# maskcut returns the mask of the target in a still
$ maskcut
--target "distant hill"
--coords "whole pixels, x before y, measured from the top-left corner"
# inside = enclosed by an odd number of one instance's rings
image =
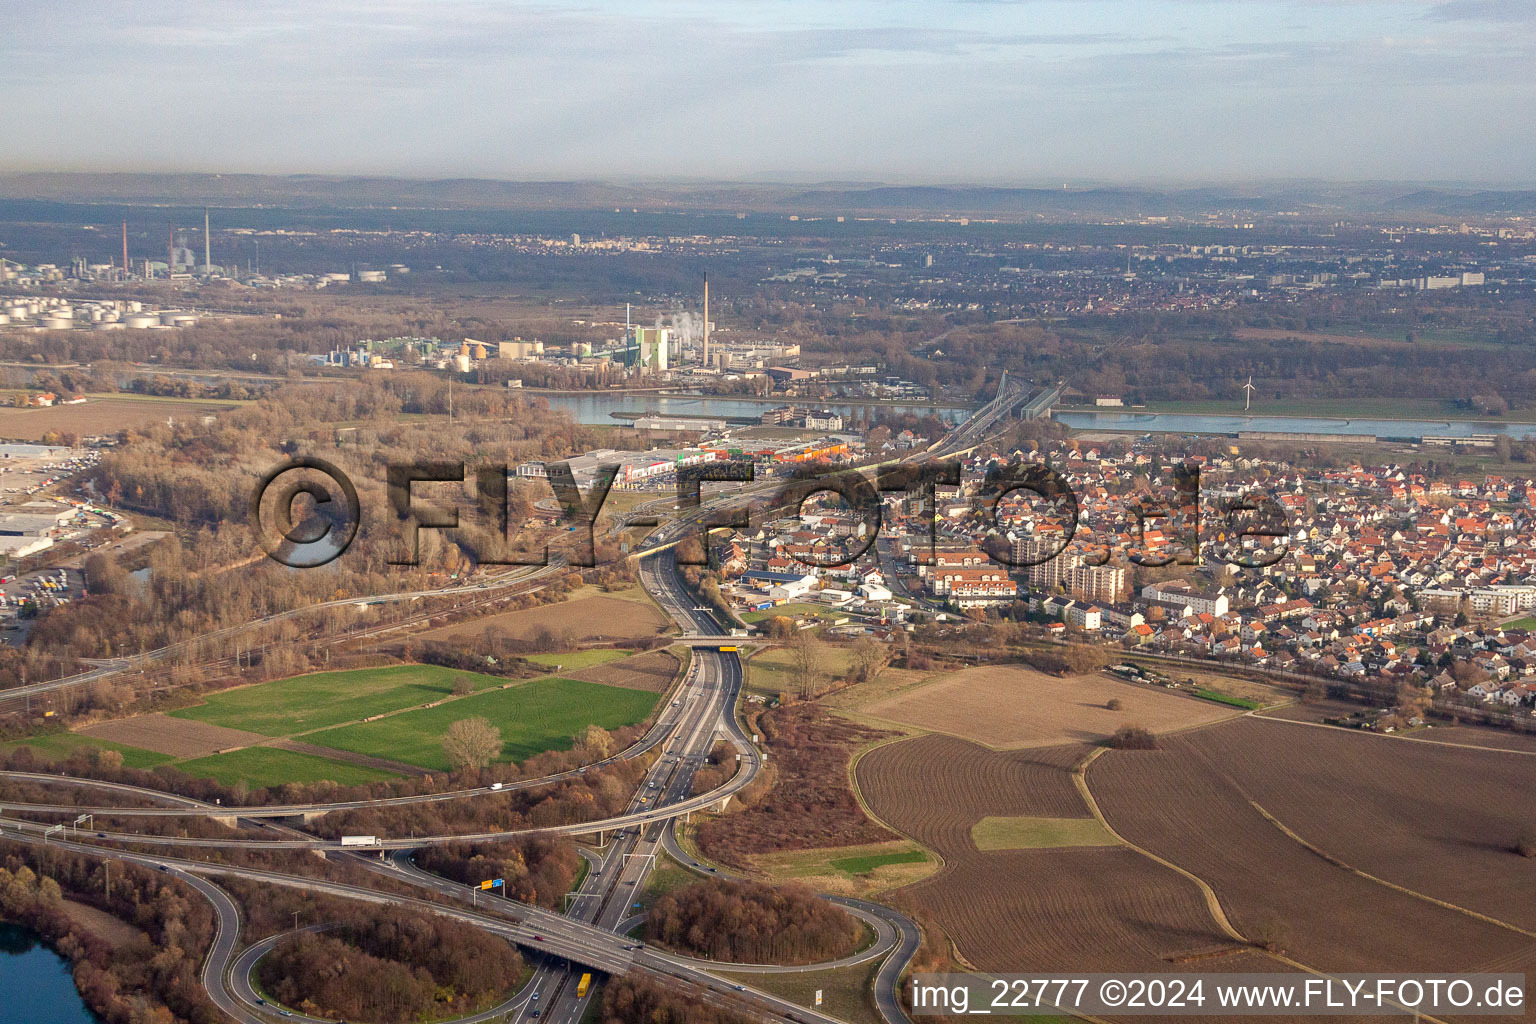
[[[1124,186],[1049,188],[830,182],[810,185],[737,183],[615,182],[597,180],[511,181],[470,178],[436,179],[322,175],[33,173],[0,173],[0,198],[80,203],[182,205],[495,210],[585,210],[609,208],[735,212],[756,211],[810,215],[965,216],[1011,219],[1092,217],[1193,216],[1209,213],[1262,215],[1290,211],[1306,216],[1387,214],[1407,217],[1536,214],[1536,190],[1462,189],[1374,183],[1346,184],[1295,182],[1171,189]]]

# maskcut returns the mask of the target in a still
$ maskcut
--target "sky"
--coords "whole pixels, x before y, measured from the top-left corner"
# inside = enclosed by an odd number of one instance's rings
[[[525,3],[508,0],[208,0],[196,3],[137,0],[0,0],[0,169],[313,173],[520,179],[824,180],[993,184],[1194,183],[1308,178],[1530,185],[1536,181],[1536,0],[746,0]]]

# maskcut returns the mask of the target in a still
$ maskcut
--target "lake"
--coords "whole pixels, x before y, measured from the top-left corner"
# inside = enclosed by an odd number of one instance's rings
[[[85,1007],[74,984],[69,963],[42,944],[35,933],[15,925],[0,922],[0,1024],[99,1024],[99,1019]]]

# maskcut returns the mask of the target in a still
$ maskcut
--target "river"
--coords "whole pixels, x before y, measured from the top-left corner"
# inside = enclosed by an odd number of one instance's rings
[[[595,392],[578,394],[538,394],[549,401],[551,408],[568,410],[578,423],[610,426],[623,423],[609,414],[616,412],[653,412],[667,416],[724,419],[748,418],[756,420],[766,411],[778,405],[791,404],[815,410],[831,409],[849,419],[862,409],[874,416],[912,413],[920,417],[932,414],[949,423],[961,422],[970,415],[971,409],[948,406],[934,406],[918,403],[881,403],[877,405],[863,405],[805,400],[759,401],[737,398],[646,393]]]
[[[1273,416],[1258,416],[1058,410],[1053,417],[1072,428],[1132,432],[1230,435],[1248,431],[1300,434],[1356,435],[1395,438],[1431,436],[1465,437],[1476,434],[1506,434],[1514,438],[1536,437],[1536,424],[1492,421],[1451,421]],[[780,403],[726,397],[593,392],[586,394],[543,394],[553,408],[568,410],[579,423],[607,425],[622,423],[611,412],[652,412],[670,416],[721,419],[757,418],[768,409]],[[971,414],[969,409],[913,403],[894,403],[870,406],[800,401],[792,404],[818,409],[830,408],[851,419],[860,409],[873,415],[913,413],[920,416],[932,414],[951,424],[962,422]]]
[[[99,1019],[85,1007],[75,987],[68,962],[40,943],[36,934],[16,925],[0,922],[0,1024],[99,1024]]]
[[[1258,431],[1294,434],[1334,434],[1376,436],[1386,438],[1422,437],[1426,435],[1464,437],[1476,434],[1506,434],[1514,438],[1536,437],[1536,423],[1517,423],[1490,421],[1436,421],[1358,418],[1353,419],[1277,416],[1230,416],[1136,412],[1075,411],[1059,410],[1053,417],[1073,428],[1151,433],[1230,434],[1246,431]]]

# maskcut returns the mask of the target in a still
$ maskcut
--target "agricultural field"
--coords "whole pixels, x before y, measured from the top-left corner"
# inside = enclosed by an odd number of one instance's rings
[[[652,604],[647,601],[625,596],[613,596],[594,591],[593,595],[536,607],[501,613],[443,627],[421,634],[423,640],[445,641],[467,637],[480,637],[489,627],[526,642],[545,636],[561,649],[580,644],[649,638],[659,635],[671,628],[669,620]]]
[[[658,650],[601,663],[595,667],[564,673],[570,678],[607,685],[659,693],[666,691],[677,677],[682,665],[677,656],[666,650]]]
[[[258,733],[156,713],[124,719],[94,723],[79,730],[80,735],[93,739],[139,748],[177,759],[199,757],[231,748],[249,746],[264,742],[266,737]]]
[[[1466,785],[1481,792],[1477,775],[1501,756],[1525,762],[1519,755],[1460,756],[1464,775],[1424,774],[1435,762],[1415,762],[1418,756],[1446,757],[1445,749],[1323,728],[1247,719],[1163,740],[1158,751],[1109,751],[1087,770],[1086,783],[1111,827],[1124,839],[1193,873],[1211,886],[1236,930],[1250,938],[1276,937],[1293,959],[1311,968],[1328,971],[1470,971],[1529,953],[1534,939],[1359,875],[1311,851],[1254,805],[1268,799],[1279,822],[1364,869],[1394,870],[1399,884],[1439,873],[1441,897],[1455,888],[1470,903],[1468,889],[1497,883],[1514,904],[1529,902],[1510,881],[1511,873],[1533,870],[1530,862],[1506,853],[1497,879],[1482,879],[1469,865],[1495,856],[1477,845],[1490,833],[1488,823],[1470,827],[1467,816],[1490,813],[1489,807],[1465,796],[1449,801],[1447,791]],[[1467,831],[1457,840],[1426,817],[1461,805],[1452,821]],[[1381,748],[1351,752],[1345,745]]]
[[[794,881],[819,891],[848,896],[866,897],[875,893],[908,885],[933,873],[939,866],[937,860],[915,843],[903,838],[890,841],[851,846],[777,852],[755,855],[749,858],[749,866],[754,874],[776,882]]]
[[[965,959],[983,970],[1017,972],[1022,964],[1039,971],[1169,971],[1169,961],[1237,947],[1214,923],[1199,890],[1192,882],[1123,846],[996,851],[959,857],[940,874],[903,891],[904,895],[933,915]]]
[[[1081,747],[1041,748],[1001,752],[943,734],[929,734],[876,747],[859,758],[855,773],[860,792],[873,813],[896,830],[941,855],[946,861],[976,852],[971,828],[986,817],[1091,818],[1072,782],[1071,769],[1087,752]]]
[[[1393,883],[1536,932],[1536,861],[1512,853],[1519,835],[1536,823],[1536,755],[1517,751],[1495,752],[1286,723],[1244,720],[1188,738],[1200,757],[1221,767],[1251,800],[1304,840],[1353,867]]]
[[[430,665],[401,665],[388,667],[317,673],[237,688],[208,695],[201,704],[169,713],[175,718],[250,731],[267,736],[288,736],[356,721],[372,716],[415,707],[450,696],[458,679],[468,679],[477,691],[503,685],[505,679]]]
[[[640,722],[649,715],[659,698],[653,693],[564,678],[548,677],[445,702],[439,706],[402,712],[371,722],[351,724],[306,735],[306,740],[319,746],[408,763],[429,770],[447,770],[449,766],[441,748],[442,737],[453,722],[472,716],[484,716],[501,730],[504,744],[499,761],[519,761],[546,750],[570,748],[572,737],[590,723],[613,729]]]
[[[52,760],[63,760],[80,751],[91,752],[113,750],[123,755],[123,764],[128,767],[148,769],[173,760],[171,755],[74,732],[61,732],[41,735],[0,743],[0,751],[9,752],[24,746],[29,748],[40,757]]]
[[[1061,678],[1017,666],[987,666],[961,670],[918,687],[857,707],[856,716],[881,724],[948,734],[1002,749],[1057,746],[1063,743],[1100,743],[1123,724],[1138,724],[1160,734],[1212,723],[1238,714],[1241,710],[1095,674]],[[1121,702],[1118,711],[1107,708],[1111,699]]]
[[[1234,946],[1213,920],[1196,884],[1113,840],[1093,817],[1073,783],[1072,769],[1089,751],[1082,745],[999,751],[945,735],[931,734],[876,747],[858,760],[857,782],[873,814],[943,857],[943,871],[901,892],[935,917],[966,959],[984,970],[1016,971],[1022,963],[1034,970],[1166,970],[1166,959]]]
[[[185,399],[157,399],[113,397],[89,399],[85,404],[23,409],[0,407],[0,437],[26,441],[39,441],[48,433],[73,433],[83,437],[115,433],[126,428],[132,429],[169,420],[185,421],[234,408],[241,403],[229,401],[210,402]]]
[[[177,763],[175,767],[191,776],[211,778],[225,785],[233,785],[243,781],[249,788],[261,788],[293,782],[302,783],[332,781],[344,786],[358,785],[398,778],[396,774],[374,768],[274,747],[248,747],[238,750]]]
[[[143,751],[142,756],[192,774],[261,786],[328,779],[348,785],[449,768],[441,749],[441,738],[453,721],[481,714],[501,728],[505,744],[502,759],[520,760],[548,749],[564,749],[589,722],[615,729],[645,719],[658,699],[654,690],[551,677],[516,684],[502,678],[426,665],[402,665],[304,675],[210,694],[203,703],[173,712],[98,723],[83,729],[76,743],[110,744]],[[633,679],[651,679],[665,663],[654,661],[630,673]],[[452,690],[461,679],[470,681],[472,694],[454,697]],[[621,660],[586,669],[594,673],[620,671]],[[671,654],[654,652],[676,666]]]
[[[554,671],[576,671],[586,669],[624,659],[628,655],[627,651],[600,648],[582,651],[575,651],[560,653],[545,653],[528,655],[526,660]]]
[[[971,829],[971,839],[979,851],[1107,846],[1116,845],[1117,840],[1094,818],[1057,818],[1034,816],[989,816],[981,819]]]

